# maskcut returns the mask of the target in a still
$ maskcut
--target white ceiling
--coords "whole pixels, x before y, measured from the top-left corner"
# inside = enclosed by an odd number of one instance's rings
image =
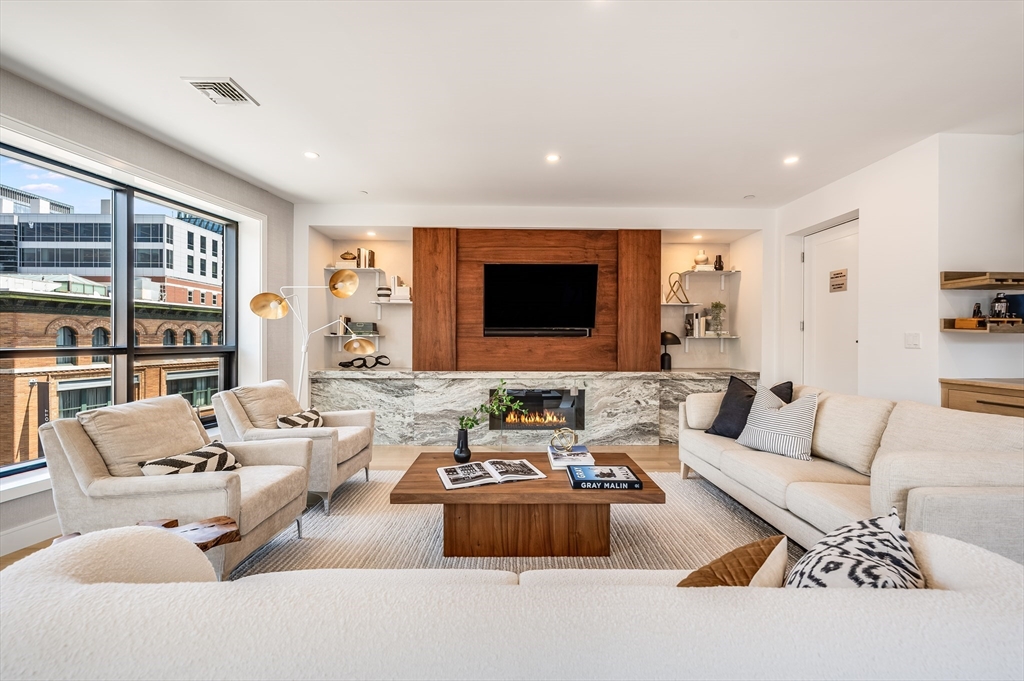
[[[468,2],[5,2],[0,3],[0,65],[295,202],[528,206],[724,206],[762,208],[781,205],[937,132],[1015,134],[1024,129],[1024,3],[1020,2]],[[216,107],[182,81],[181,76],[232,76],[262,107]],[[557,166],[543,161],[549,151],[562,154]],[[791,153],[802,159],[791,167],[780,162]],[[302,157],[307,149],[322,154],[315,162]]]

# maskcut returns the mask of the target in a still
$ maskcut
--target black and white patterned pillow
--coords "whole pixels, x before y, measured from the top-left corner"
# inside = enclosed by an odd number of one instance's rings
[[[901,527],[895,507],[889,515],[863,520],[840,527],[819,540],[796,564],[787,579],[785,587],[878,588],[926,588],[925,580],[915,560],[912,548]]]
[[[817,393],[806,395],[787,404],[769,389],[763,386],[758,386],[745,427],[737,439],[737,443],[758,450],[782,455],[806,461],[811,459],[811,443],[817,407]]]
[[[323,426],[323,419],[319,412],[314,408],[294,414],[288,415],[278,415],[277,421],[278,428],[286,429],[289,428],[314,428]]]
[[[158,475],[179,474],[233,470],[240,468],[241,464],[236,462],[234,457],[222,442],[213,442],[197,450],[184,454],[176,455],[142,462],[138,464],[142,470],[143,475],[152,476]]]

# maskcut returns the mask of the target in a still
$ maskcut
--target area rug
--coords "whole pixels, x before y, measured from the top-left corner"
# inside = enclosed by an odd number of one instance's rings
[[[469,558],[442,556],[442,507],[438,505],[390,505],[389,493],[402,476],[402,471],[371,471],[370,482],[365,482],[362,475],[354,476],[335,493],[328,516],[319,505],[304,516],[304,539],[298,539],[294,528],[283,532],[238,567],[232,574],[232,579],[260,573],[321,568],[462,568],[497,569],[517,572],[551,568],[640,569],[695,569],[733,549],[780,532],[702,478],[681,479],[677,473],[654,473],[650,475],[666,494],[665,505],[613,504],[611,510],[611,555],[607,557],[555,557]],[[790,541],[790,566],[805,551]]]

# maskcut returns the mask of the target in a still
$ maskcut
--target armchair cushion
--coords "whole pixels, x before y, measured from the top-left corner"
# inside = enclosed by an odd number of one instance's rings
[[[241,467],[223,443],[213,442],[204,447],[192,452],[138,463],[144,475],[150,476],[155,475],[184,474],[230,470],[234,470]]]
[[[281,380],[273,380],[250,386],[244,386],[231,389],[254,427],[265,429],[277,429],[277,415],[286,414],[292,414],[302,411],[302,408],[286,383]]]
[[[366,427],[349,426],[345,427],[337,427],[338,441],[336,449],[337,455],[336,463],[339,464],[352,458],[372,443],[373,433],[372,429]]]
[[[163,458],[199,449],[208,443],[193,414],[191,405],[180,395],[172,395],[82,412],[77,415],[78,420],[102,457],[111,475],[125,477],[143,475],[138,464],[148,460]]]
[[[241,498],[238,523],[239,529],[243,535],[247,534],[298,496],[306,493],[308,475],[304,467],[264,465],[262,466],[247,466],[235,471],[240,480]]]

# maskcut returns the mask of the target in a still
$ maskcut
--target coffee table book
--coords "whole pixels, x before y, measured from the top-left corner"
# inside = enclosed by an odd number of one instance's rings
[[[593,457],[585,446],[581,445],[577,445],[573,447],[571,452],[564,452],[556,449],[549,445],[548,448],[548,457],[549,463],[552,469],[564,469],[571,465],[592,465],[595,463]]]
[[[528,480],[542,479],[548,477],[525,459],[513,460],[494,459],[483,462],[472,462],[450,466],[444,466],[437,468],[438,474],[446,489],[451,490],[490,484]]]
[[[628,466],[571,465],[567,469],[570,484],[573,489],[586,490],[643,490],[643,483]]]

